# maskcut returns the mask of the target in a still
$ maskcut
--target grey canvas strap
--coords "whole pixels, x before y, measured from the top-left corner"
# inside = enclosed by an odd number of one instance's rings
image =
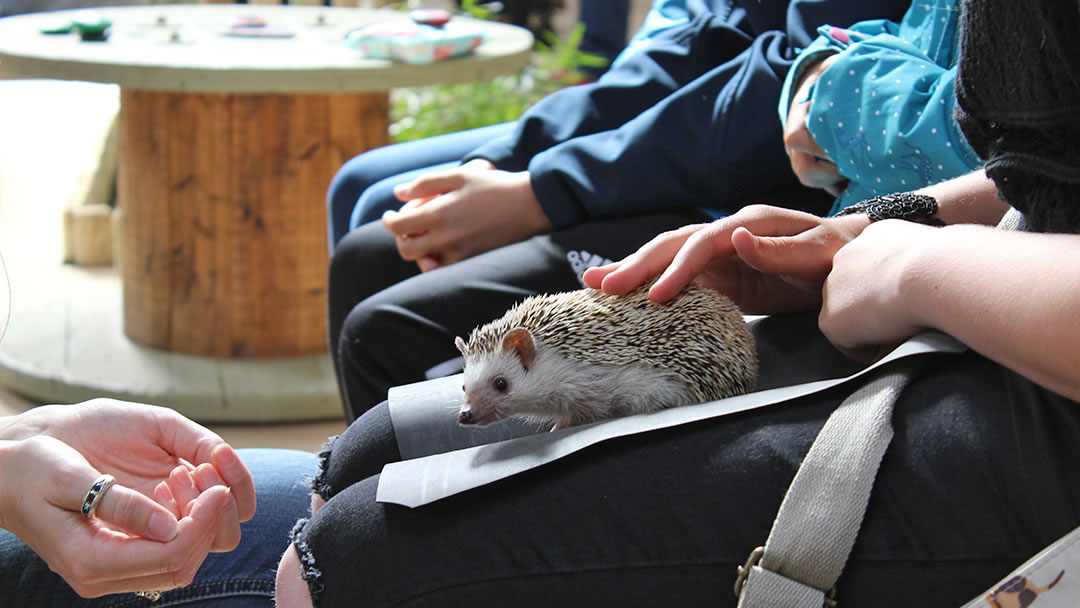
[[[773,608],[835,605],[828,593],[834,587],[855,542],[881,460],[893,435],[891,420],[894,403],[913,373],[908,363],[893,366],[847,398],[828,419],[807,454],[782,503],[765,546],[754,550],[746,564],[740,569],[736,587],[740,608]],[[1026,222],[1022,214],[1011,207],[997,226],[1003,230],[1025,230]],[[1058,545],[1071,546],[1064,538]]]
[[[765,546],[754,553],[740,572],[740,578],[736,585],[740,608],[770,608],[826,606],[826,593],[833,588],[842,571],[857,536],[881,460],[893,435],[891,421],[893,406],[912,373],[909,362],[900,362],[884,370],[845,400],[826,421],[803,461],[782,503]]]

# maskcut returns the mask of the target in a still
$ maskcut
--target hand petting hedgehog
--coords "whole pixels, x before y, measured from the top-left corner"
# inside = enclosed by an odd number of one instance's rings
[[[530,297],[509,310],[503,317],[474,330],[467,343],[459,337],[454,342],[465,357],[464,384],[465,400],[457,417],[461,425],[484,425],[518,415],[556,430],[588,422],[714,400],[751,391],[755,385],[758,366],[754,340],[738,308],[728,298],[708,288],[692,285],[668,303],[655,303],[648,298],[649,283],[624,296],[611,296],[593,289]]]

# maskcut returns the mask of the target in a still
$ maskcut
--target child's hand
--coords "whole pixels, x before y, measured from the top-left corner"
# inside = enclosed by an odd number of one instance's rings
[[[842,192],[845,180],[839,173],[836,165],[816,142],[806,126],[806,121],[810,103],[810,88],[820,78],[822,74],[835,60],[836,54],[810,67],[802,77],[790,106],[783,136],[785,145],[793,171],[803,185],[810,187],[825,189],[835,196]]]

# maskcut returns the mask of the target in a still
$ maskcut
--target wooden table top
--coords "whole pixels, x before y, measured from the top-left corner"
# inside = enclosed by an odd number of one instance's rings
[[[469,56],[422,65],[413,65],[369,59],[342,43],[347,31],[371,23],[409,20],[407,12],[346,7],[199,4],[114,7],[95,9],[98,14],[112,22],[111,36],[104,42],[82,42],[77,34],[45,35],[40,30],[68,23],[81,11],[57,11],[0,18],[0,72],[22,76],[110,83],[136,89],[225,93],[298,92],[356,92],[384,90],[395,87],[468,82],[520,71],[528,61],[534,38],[526,29],[504,24],[457,17],[453,18],[480,26],[485,31],[485,42]],[[232,21],[243,16],[259,16],[271,27],[284,27],[296,33],[292,38],[241,38],[222,34]]]

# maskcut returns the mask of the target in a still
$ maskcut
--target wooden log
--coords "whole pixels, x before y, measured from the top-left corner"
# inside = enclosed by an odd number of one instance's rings
[[[220,269],[230,263],[227,252],[218,247],[220,228],[231,219],[228,203],[232,195],[227,168],[232,160],[230,150],[232,100],[227,95],[189,95],[169,94],[168,101],[170,119],[163,126],[167,139],[169,188],[166,209],[168,221],[169,288],[168,349],[190,353],[221,353],[216,341],[227,337],[230,327],[228,318],[218,314],[206,314],[218,304],[218,289],[228,288],[216,279]]]
[[[117,168],[116,135],[116,117],[112,116],[94,143],[88,156],[88,163],[79,168],[69,199],[63,214],[64,221],[63,262],[80,265],[107,265],[112,263],[111,227],[107,219],[109,209],[98,208],[103,205],[111,205],[115,197],[115,179]],[[88,210],[79,208],[89,205],[94,207]]]
[[[70,256],[70,263],[81,265],[112,265],[112,238],[111,222],[112,206],[96,204],[67,207],[64,211],[65,235],[66,247]]]
[[[123,239],[122,235],[123,221],[123,209],[115,206],[112,211],[110,224],[111,232],[111,240],[112,262],[115,267],[122,268],[122,245]]]
[[[147,346],[168,349],[170,342],[170,286],[168,261],[169,241],[168,192],[167,133],[160,127],[168,122],[168,95],[142,90],[122,89],[118,142],[120,153],[118,158],[117,201],[124,214],[121,247],[124,317],[124,333],[134,341]]]
[[[121,123],[120,203],[124,217],[121,263],[124,285],[125,333],[139,344],[186,353],[222,357],[277,357],[318,353],[325,350],[327,246],[324,196],[330,179],[346,159],[387,142],[388,99],[386,94],[219,95],[124,91],[122,100]]]

